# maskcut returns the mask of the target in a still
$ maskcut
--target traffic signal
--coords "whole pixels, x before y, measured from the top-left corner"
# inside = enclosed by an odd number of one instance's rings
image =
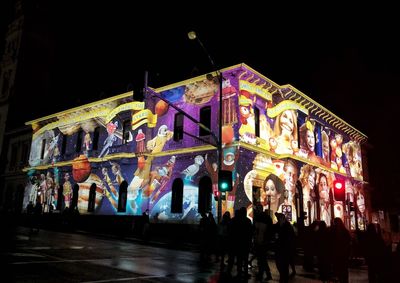
[[[219,170],[218,177],[218,188],[220,192],[223,192],[232,191],[233,188],[232,183],[232,171],[226,170]]]
[[[343,180],[335,180],[333,184],[334,190],[334,197],[336,201],[345,201],[345,184]]]

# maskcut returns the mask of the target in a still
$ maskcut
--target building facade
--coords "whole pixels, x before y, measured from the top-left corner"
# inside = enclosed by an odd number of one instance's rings
[[[29,105],[35,105],[38,95],[45,95],[50,92],[52,65],[54,58],[54,38],[50,36],[53,31],[49,24],[50,16],[47,4],[51,1],[32,1],[16,0],[9,4],[14,7],[5,35],[3,52],[0,63],[0,208],[15,211],[20,211],[22,206],[21,187],[23,192],[26,184],[21,185],[22,179],[25,184],[26,174],[21,170],[28,166],[26,156],[29,156],[29,147],[31,143],[32,133],[31,126],[27,129],[23,126],[27,116],[22,109],[20,104]],[[32,107],[29,111],[32,113],[44,111],[42,107]],[[42,106],[47,107],[45,102]]]
[[[28,177],[25,189],[24,207],[29,200],[42,202],[46,211],[77,208],[81,214],[116,215],[140,215],[148,209],[152,219],[156,218],[160,221],[183,223],[198,223],[201,213],[210,211],[215,215],[245,207],[250,218],[256,205],[261,206],[274,216],[274,212],[283,212],[291,222],[303,221],[306,226],[316,219],[325,220],[329,226],[334,217],[341,217],[348,227],[364,229],[369,217],[368,193],[363,175],[361,144],[367,140],[366,136],[291,85],[281,86],[244,64],[222,69],[220,74],[209,74],[164,87],[147,91],[143,102],[135,101],[131,92],[71,109],[26,123],[32,127],[33,133],[29,164],[25,171]],[[233,190],[225,193],[218,192],[218,155],[216,143],[220,137],[222,144],[221,169],[233,172]],[[346,201],[338,201],[332,191],[335,180],[345,183]],[[222,118],[219,122],[219,97],[222,97]],[[212,133],[199,126],[199,122],[209,128]],[[222,129],[222,136],[218,137],[220,125]]]
[[[24,210],[23,203],[23,198],[26,185],[26,174],[22,170],[30,165],[28,164],[32,135],[32,131],[30,127],[25,126],[8,132],[4,135],[4,141],[7,146],[4,152],[6,156],[6,162],[1,166],[2,170],[1,169],[0,187],[3,188],[0,192],[0,208],[1,208],[9,212],[20,213]]]

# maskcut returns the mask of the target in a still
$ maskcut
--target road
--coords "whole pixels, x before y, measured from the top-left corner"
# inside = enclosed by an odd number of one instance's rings
[[[120,239],[84,233],[65,233],[45,230],[41,230],[36,234],[30,235],[29,230],[23,227],[17,227],[17,239],[15,247],[10,251],[2,252],[2,257],[5,262],[2,266],[3,272],[2,278],[9,277],[9,282],[130,282],[221,282],[217,264],[211,264],[205,267],[200,265],[198,261],[199,255],[196,250],[192,249],[181,250],[168,248],[160,243],[143,243],[133,239]],[[316,274],[304,273],[301,267],[297,266],[298,275],[290,282],[318,282]],[[367,276],[366,269],[351,269],[350,274],[350,282],[367,282]],[[278,282],[279,276],[274,263],[270,261],[274,280],[268,282]],[[254,274],[248,282],[256,282]],[[223,282],[235,282],[232,278]]]

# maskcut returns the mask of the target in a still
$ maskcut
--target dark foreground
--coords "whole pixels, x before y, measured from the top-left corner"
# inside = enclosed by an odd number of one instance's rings
[[[28,228],[19,226],[15,228],[16,241],[2,250],[2,282],[239,282],[234,278],[229,278],[220,274],[218,263],[199,264],[199,255],[195,247],[186,245],[179,248],[157,241],[144,242],[134,238],[117,238],[81,232],[59,232],[44,230],[32,234]],[[316,273],[305,273],[299,263],[296,267],[298,275],[290,282],[319,282],[318,278]],[[350,282],[366,282],[368,277],[365,265],[358,268],[350,270]],[[273,278],[272,282],[278,282],[279,276],[273,260],[269,260]],[[253,268],[248,282],[256,282],[255,277],[256,268]]]

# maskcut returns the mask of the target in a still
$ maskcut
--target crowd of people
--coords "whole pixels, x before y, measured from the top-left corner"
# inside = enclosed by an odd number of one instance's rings
[[[399,263],[399,246],[396,253],[392,254],[390,248],[386,245],[376,224],[370,224],[366,232],[349,233],[341,218],[335,218],[330,228],[324,221],[315,221],[310,225],[305,227],[304,232],[298,235],[297,230],[286,218],[283,213],[275,213],[278,222],[274,224],[268,211],[259,206],[254,211],[253,222],[248,218],[244,207],[235,211],[233,218],[228,211],[223,214],[221,222],[217,224],[212,213],[203,213],[200,222],[200,259],[203,264],[210,263],[214,258],[219,264],[222,274],[230,278],[234,275],[235,279],[246,280],[250,277],[249,268],[253,268],[253,260],[257,260],[256,278],[258,282],[273,280],[268,259],[273,257],[279,274],[279,282],[287,282],[296,275],[295,260],[301,259],[296,254],[296,247],[303,247],[304,254],[302,263],[304,272],[312,273],[323,282],[330,282],[334,279],[338,282],[349,282],[349,266],[351,257],[362,257],[368,266],[368,274],[369,282],[390,282],[396,271],[395,265]],[[236,262],[236,273],[233,268]],[[355,255],[357,249],[360,253]]]

